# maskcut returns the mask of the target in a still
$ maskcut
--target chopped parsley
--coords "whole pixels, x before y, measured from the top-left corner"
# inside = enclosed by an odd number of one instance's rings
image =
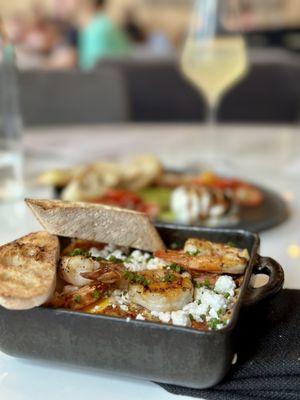
[[[203,283],[203,285],[209,288],[211,287],[211,286],[210,282],[208,278],[206,278]]]
[[[80,248],[76,248],[72,251],[71,251],[70,255],[71,257],[76,256],[91,257],[91,253],[88,251]]]
[[[81,297],[82,296],[79,295],[75,296],[74,301],[78,304],[82,303],[81,302]]]
[[[173,282],[176,278],[174,274],[167,272],[169,273],[167,273],[160,279],[162,283],[163,282]]]
[[[132,261],[132,257],[130,256],[126,257],[123,261],[125,263],[130,263]]]
[[[217,326],[220,324],[222,324],[222,321],[220,319],[216,318],[212,318],[211,320],[207,322],[208,327],[211,329],[217,329]]]
[[[204,322],[206,318],[206,315],[205,314],[201,314],[200,317]]]
[[[225,299],[226,297],[226,299],[230,297],[230,293],[226,293],[222,296],[224,296]]]
[[[99,292],[96,288],[92,294],[92,297],[96,300],[98,300],[99,299],[101,295],[100,290]]]
[[[178,273],[181,273],[185,271],[185,269],[179,265],[175,263],[171,263],[173,264],[168,265],[169,268],[174,271]]]
[[[125,271],[123,275],[124,279],[128,280],[130,283],[134,283],[143,285],[144,286],[148,286],[150,283],[151,282],[142,275],[135,272],[129,271]]]
[[[114,262],[117,263],[123,263],[123,260],[119,258],[115,257],[117,256],[111,255],[108,257],[108,261]]]
[[[194,320],[194,318],[192,314],[190,312],[189,317],[191,322],[195,321]]]
[[[204,287],[211,288],[211,286],[210,282],[208,278],[207,277],[204,281],[200,282],[195,281],[194,285],[195,285],[196,288],[200,288]]]

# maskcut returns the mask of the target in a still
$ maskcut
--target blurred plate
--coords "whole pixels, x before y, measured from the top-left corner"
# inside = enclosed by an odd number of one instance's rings
[[[281,195],[274,191],[246,180],[241,180],[259,190],[262,194],[264,199],[260,205],[253,207],[239,206],[238,221],[228,224],[223,224],[221,223],[216,226],[217,228],[238,229],[242,229],[254,232],[261,232],[275,227],[285,222],[289,217],[290,211],[287,203]],[[199,169],[191,168],[184,169],[183,167],[179,169],[166,169],[167,172],[174,172],[181,173],[185,172],[190,173],[200,173]],[[177,223],[173,223],[176,225],[181,225]],[[230,176],[229,178],[234,178]]]
[[[260,232],[272,228],[281,224],[287,220],[289,216],[289,209],[287,203],[282,196],[275,192],[259,185],[253,184],[250,182],[244,181],[247,183],[261,191],[264,199],[261,204],[253,207],[239,206],[238,217],[238,221],[225,224],[221,223],[213,227],[232,229],[242,229],[254,232]],[[166,222],[177,226],[182,224],[168,220],[164,220],[160,217],[159,222]],[[59,198],[62,190],[62,188],[55,187],[55,197]],[[180,173],[185,172],[193,172],[190,170],[174,170],[167,169],[166,172],[176,172]]]
[[[289,216],[289,209],[287,204],[285,200],[277,193],[273,191],[257,185],[252,185],[261,191],[264,197],[264,200],[261,205],[254,207],[240,207],[239,218],[240,220],[234,225],[232,225],[228,228],[236,228],[245,229],[254,232],[260,232],[272,228],[281,224],[287,220]]]

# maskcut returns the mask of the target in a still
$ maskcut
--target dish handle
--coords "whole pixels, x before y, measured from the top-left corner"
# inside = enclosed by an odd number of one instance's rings
[[[269,257],[263,257],[258,255],[252,273],[256,275],[257,274],[265,274],[269,276],[268,282],[264,285],[258,288],[254,288],[249,285],[244,297],[243,301],[243,305],[248,306],[255,304],[268,297],[275,294],[283,287],[284,279],[284,272],[281,266],[273,259]]]

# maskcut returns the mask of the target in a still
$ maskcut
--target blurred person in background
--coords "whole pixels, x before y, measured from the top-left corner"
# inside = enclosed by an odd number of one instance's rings
[[[175,50],[169,39],[166,34],[162,30],[153,28],[147,28],[139,23],[139,21],[135,14],[134,10],[129,9],[126,14],[124,20],[124,28],[127,33],[132,45],[132,50],[131,52],[132,56],[139,58],[149,58],[156,57],[163,58],[173,56],[175,55]]]
[[[175,56],[176,52],[176,50],[167,36],[163,31],[159,29],[156,29],[151,32],[149,36],[148,43],[149,48],[153,54],[154,56],[161,57],[168,57]]]
[[[136,18],[132,10],[128,10],[124,18],[123,26],[126,33],[131,44],[131,55],[135,57],[143,57],[149,53],[148,42],[148,34],[146,30],[138,23]]]
[[[78,41],[78,29],[75,21],[77,20],[76,13],[78,9],[79,5],[79,0],[52,0],[52,7],[53,18],[58,26],[58,28],[65,41],[69,46],[73,48],[74,51],[77,55]]]
[[[18,44],[16,48],[17,62],[19,68],[22,69],[68,69],[76,66],[77,60],[76,50],[70,42],[59,24],[53,19],[45,17],[29,25],[26,33],[22,42]]]
[[[109,17],[106,12],[106,0],[90,0],[91,6],[92,6],[90,20],[80,29],[79,40],[79,63],[81,68],[86,69],[90,69],[94,67],[100,59],[106,57],[125,56],[129,54],[130,50],[130,45],[129,40],[125,32],[114,23]]]
[[[76,49],[77,41],[75,29],[67,17],[57,12],[58,7],[53,7],[53,12],[51,16],[41,2],[35,2],[27,16],[16,12],[7,22],[7,26],[10,39],[15,47],[17,64],[20,69],[67,69],[75,67],[77,63],[77,53]],[[60,4],[62,4],[63,0],[60,0]]]
[[[49,19],[46,23],[45,34],[45,40],[44,44],[45,46],[46,56],[41,66],[42,68],[47,69],[53,70],[70,69],[75,67],[77,63],[77,55],[75,38],[69,34],[61,24],[56,20]]]
[[[17,45],[23,42],[27,32],[28,26],[27,20],[26,19],[22,13],[16,12],[9,19],[5,20],[5,27],[8,33],[9,38],[10,42],[14,45]]]

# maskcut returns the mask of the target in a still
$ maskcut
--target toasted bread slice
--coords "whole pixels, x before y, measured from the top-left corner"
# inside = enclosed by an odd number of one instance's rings
[[[60,251],[58,238],[46,232],[37,232],[25,236],[17,240],[0,247],[0,303],[4,308],[19,310],[32,308],[40,305],[47,301],[52,295],[56,284],[56,269]]]
[[[116,245],[125,246],[152,252],[160,249],[164,249],[164,245],[157,231],[146,215],[142,213],[105,205],[79,202],[69,202],[57,200],[47,200],[27,199],[26,202],[33,212],[37,219],[48,232],[56,235],[106,243],[112,243]]]

